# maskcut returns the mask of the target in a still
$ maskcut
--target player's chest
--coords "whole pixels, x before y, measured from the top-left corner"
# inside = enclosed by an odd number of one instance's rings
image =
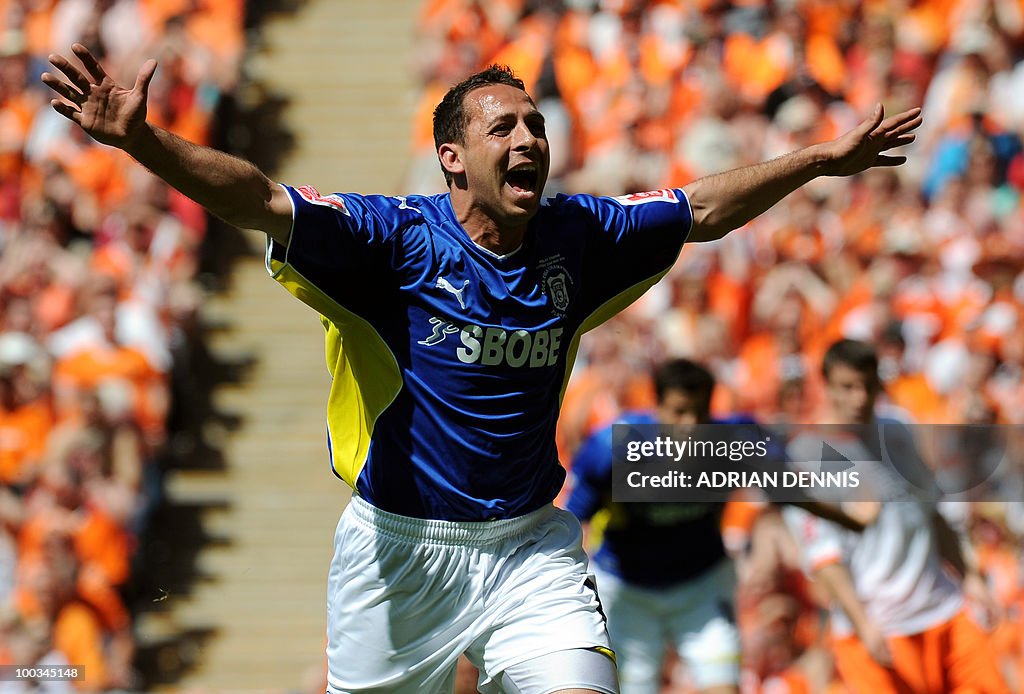
[[[569,338],[578,326],[573,310],[580,284],[578,263],[561,253],[526,254],[521,258],[510,257],[498,262],[483,262],[465,253],[441,253],[422,267],[412,281],[402,287],[407,297],[410,350],[428,360],[439,359],[463,364],[520,369],[535,369],[554,366],[563,354]]]

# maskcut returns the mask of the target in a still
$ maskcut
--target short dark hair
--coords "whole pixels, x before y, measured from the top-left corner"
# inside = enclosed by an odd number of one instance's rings
[[[701,395],[709,404],[715,384],[715,380],[711,373],[704,367],[688,359],[676,359],[664,363],[654,371],[654,383],[657,399],[659,403],[663,402],[667,393],[671,391],[680,391],[690,394]]]
[[[450,88],[433,112],[433,134],[436,151],[442,144],[449,143],[465,144],[465,130],[469,120],[464,105],[466,95],[475,89],[495,84],[506,85],[525,91],[524,82],[516,76],[510,66],[493,64],[483,70],[472,75]],[[442,166],[446,182],[450,185],[452,178],[451,174]]]
[[[874,347],[865,342],[849,339],[842,339],[832,344],[824,356],[822,364],[822,374],[827,381],[833,368],[838,365],[844,365],[860,373],[869,374],[877,380],[878,368],[878,358]]]

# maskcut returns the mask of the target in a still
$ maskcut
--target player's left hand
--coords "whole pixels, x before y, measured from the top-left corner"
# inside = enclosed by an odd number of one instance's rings
[[[917,136],[912,132],[922,124],[921,108],[915,108],[884,119],[884,108],[879,102],[871,115],[854,128],[836,139],[824,144],[830,161],[828,174],[835,176],[849,176],[877,166],[897,166],[906,162],[906,157],[885,154],[890,150],[912,143]]]

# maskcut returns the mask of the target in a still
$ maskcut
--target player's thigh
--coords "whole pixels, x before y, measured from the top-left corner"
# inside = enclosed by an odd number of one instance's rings
[[[622,694],[657,694],[660,684],[664,659],[664,646],[668,627],[667,616],[660,601],[654,592],[631,586],[615,576],[595,568],[598,594],[607,619],[611,647],[615,654]]]
[[[615,664],[608,653],[590,649],[572,649],[539,656],[513,665],[502,671],[493,684],[480,690],[484,692],[501,692],[505,694],[564,694],[568,692],[592,692],[596,694],[618,694]]]
[[[735,575],[731,561],[724,560],[703,574],[671,591],[664,606],[665,613],[670,615],[671,635],[679,656],[683,659],[697,688],[703,690],[719,687],[736,687],[740,680],[740,634],[736,624],[734,606]]]
[[[960,612],[947,626],[944,642],[944,656],[941,669],[946,675],[948,690],[956,694],[1008,694],[1010,690],[1000,671],[995,650],[992,645],[989,635],[970,619],[966,612]]]
[[[496,683],[505,670],[518,664],[553,653],[593,649],[608,652],[609,644],[606,625],[586,556],[582,549],[582,532],[575,516],[553,508],[552,513],[526,536],[518,538],[497,550],[489,577],[485,616],[486,630],[466,653],[481,671],[481,691],[498,691]]]
[[[463,575],[463,562],[455,548],[393,541],[343,517],[336,534],[336,546],[328,581],[328,692],[377,693],[452,692],[458,656],[470,645],[478,612],[474,609],[476,585],[472,577]],[[450,590],[451,583],[460,583],[465,590]]]

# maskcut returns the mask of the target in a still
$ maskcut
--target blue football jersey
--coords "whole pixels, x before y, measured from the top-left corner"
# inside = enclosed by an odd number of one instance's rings
[[[720,529],[722,503],[642,502],[622,503],[612,501],[613,459],[613,424],[593,433],[580,447],[572,461],[572,486],[566,508],[584,522],[591,521],[590,535],[596,547],[591,549],[594,562],[603,569],[632,584],[647,587],[662,587],[679,584],[703,573],[726,557]],[[618,424],[655,425],[658,421],[650,413],[628,413],[618,420]]]
[[[531,222],[520,248],[500,256],[474,243],[455,217],[449,195],[395,197],[346,194],[321,195],[314,189],[285,187],[293,205],[293,224],[288,247],[268,241],[267,269],[288,291],[320,313],[326,329],[327,363],[333,378],[328,407],[328,441],[333,471],[372,504],[387,511],[422,518],[471,521],[520,516],[553,500],[566,475],[556,456],[555,429],[560,402],[582,334],[634,301],[670,269],[693,225],[689,204],[681,190],[669,189],[613,198],[578,195],[545,199]]]

